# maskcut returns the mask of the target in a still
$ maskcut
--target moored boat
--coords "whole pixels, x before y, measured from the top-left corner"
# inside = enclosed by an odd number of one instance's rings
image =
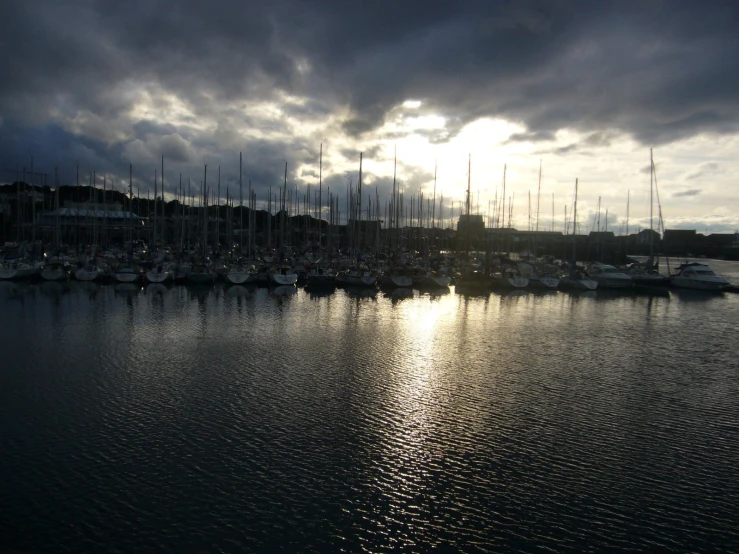
[[[631,276],[625,273],[618,268],[611,265],[595,262],[589,266],[588,273],[590,277],[598,283],[598,288],[621,289],[632,288],[634,285],[634,281]]]
[[[187,276],[188,282],[195,284],[211,284],[215,282],[216,278],[216,273],[211,267],[203,264],[193,265]]]
[[[169,267],[169,266],[160,264],[146,272],[146,280],[150,283],[163,283],[169,280],[173,280],[173,273]]]
[[[332,287],[336,286],[336,276],[334,272],[318,265],[316,265],[307,273],[307,285],[311,287]]]
[[[56,281],[68,279],[70,274],[70,267],[68,263],[62,262],[53,262],[51,263],[45,264],[41,272],[42,279],[49,281]]]
[[[381,286],[388,288],[411,288],[413,284],[413,280],[411,276],[401,271],[394,270],[383,276],[381,280]]]
[[[98,266],[93,264],[89,264],[76,270],[74,274],[76,279],[80,281],[94,281],[99,279],[103,277],[104,271]]]
[[[676,268],[670,278],[670,282],[672,286],[680,288],[709,291],[722,291],[728,288],[730,285],[729,281],[719,276],[707,265],[703,263],[693,262],[682,264]]]
[[[433,271],[429,271],[419,276],[414,276],[414,283],[420,287],[429,288],[448,288],[451,283],[451,277]]]
[[[121,283],[133,283],[139,281],[142,276],[142,272],[138,267],[131,265],[126,265],[120,267],[113,271],[111,275],[114,280]]]
[[[337,284],[352,286],[367,287],[374,287],[377,283],[377,278],[375,274],[371,272],[366,268],[352,268],[337,274],[336,279]]]
[[[232,284],[237,284],[256,283],[258,276],[258,272],[253,265],[248,267],[241,266],[231,267],[225,274],[226,281]]]
[[[298,278],[297,274],[293,272],[291,267],[284,264],[272,269],[269,273],[269,281],[273,284],[281,286],[289,286],[296,284]]]
[[[10,280],[15,279],[22,279],[31,277],[36,274],[37,270],[30,264],[16,260],[12,260],[8,261],[4,261],[0,267],[0,279]]]

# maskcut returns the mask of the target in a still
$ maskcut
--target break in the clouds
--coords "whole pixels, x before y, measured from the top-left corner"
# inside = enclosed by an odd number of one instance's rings
[[[571,197],[575,177],[584,180],[582,203],[594,205],[599,197],[622,219],[629,191],[643,201],[649,186],[648,147],[656,147],[658,173],[667,211],[700,221],[727,207],[736,213],[738,192],[733,184],[739,116],[739,74],[734,67],[739,48],[739,3],[717,0],[706,4],[674,0],[578,2],[573,0],[462,2],[365,2],[346,0],[209,1],[133,0],[127,2],[43,0],[28,2],[10,0],[0,5],[0,154],[6,181],[15,178],[6,169],[29,165],[30,156],[47,174],[58,164],[65,182],[72,182],[75,165],[115,177],[127,175],[130,161],[143,188],[164,155],[167,182],[176,183],[178,176],[201,180],[204,164],[222,168],[223,183],[236,184],[239,152],[244,152],[243,173],[263,196],[267,186],[279,184],[286,160],[291,184],[304,187],[317,181],[319,146],[323,142],[323,178],[339,192],[356,176],[359,150],[365,151],[365,182],[387,191],[395,146],[399,155],[398,177],[410,190],[431,188],[437,161],[440,184],[448,196],[460,198],[466,179],[467,154],[473,154],[474,187],[490,200],[501,187],[502,166],[508,164],[509,190],[516,190],[514,217],[524,218],[526,193],[536,188],[539,159],[544,161],[542,192],[554,196],[555,217],[540,209],[554,226]],[[739,227],[739,217],[724,216],[729,228]]]

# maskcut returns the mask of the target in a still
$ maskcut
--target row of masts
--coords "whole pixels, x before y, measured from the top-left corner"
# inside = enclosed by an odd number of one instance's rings
[[[356,253],[368,248],[418,246],[418,233],[413,233],[412,228],[453,228],[455,215],[470,217],[472,206],[472,178],[471,155],[468,160],[467,189],[463,208],[460,202],[448,201],[448,219],[445,215],[444,194],[437,199],[438,164],[435,166],[432,196],[428,198],[420,188],[417,195],[403,192],[397,179],[397,156],[394,157],[392,196],[381,204],[378,189],[373,194],[363,194],[362,170],[363,154],[359,158],[359,178],[356,186],[349,180],[345,197],[346,204],[343,218],[338,196],[327,189],[324,203],[322,172],[323,148],[320,144],[318,190],[312,196],[309,184],[301,200],[298,187],[288,189],[287,176],[289,166],[285,163],[283,183],[277,192],[270,187],[267,198],[261,202],[270,218],[274,208],[278,208],[279,222],[279,246],[293,243],[286,221],[298,215],[308,215],[304,222],[306,232],[317,231],[319,245],[323,245],[323,218],[327,214],[329,228],[339,226],[344,221],[348,228],[350,246]],[[238,241],[234,236],[234,219],[235,199],[227,184],[225,192],[226,235],[221,232],[221,173],[219,165],[216,187],[208,186],[208,165],[203,167],[203,179],[197,184],[188,179],[186,187],[181,174],[174,192],[175,208],[169,219],[176,220],[174,228],[168,233],[165,194],[165,159],[161,158],[161,171],[154,169],[154,203],[149,215],[148,238],[155,244],[163,243],[168,238],[181,249],[190,249],[197,243],[204,250],[209,243],[219,246],[222,238],[230,245],[238,243],[240,249],[251,254],[255,249],[256,217],[248,217],[248,229],[244,229],[244,207],[251,215],[257,212],[258,196],[249,178],[246,206],[244,202],[242,156],[240,152],[238,186]],[[515,193],[506,196],[507,165],[503,165],[502,194],[496,189],[494,200],[488,201],[487,212],[481,215],[478,192],[477,212],[484,220],[487,228],[512,228]],[[107,225],[99,225],[97,202],[98,177],[94,170],[90,175],[90,201],[94,214],[86,226],[89,244],[108,244]],[[141,200],[140,190],[133,191],[133,167],[129,164],[128,203],[128,241],[133,240],[136,223],[133,216],[134,203]],[[539,232],[540,222],[542,165],[540,161],[538,176],[536,207],[532,218],[531,195],[529,191],[528,230]],[[577,234],[577,179],[570,219],[565,205],[564,234]],[[62,235],[59,219],[59,176],[55,168],[55,205],[54,242],[61,242]],[[107,177],[103,175],[103,220],[107,221],[109,211]],[[268,245],[277,242],[270,223],[266,228]],[[650,187],[650,229],[653,225],[653,183]],[[214,205],[216,213],[214,228],[210,230],[210,209]],[[380,238],[380,222],[387,222],[385,241]],[[552,216],[550,230],[555,230],[554,194],[552,194]],[[18,240],[22,240],[21,233],[21,210],[18,210]],[[653,161],[650,150],[651,182],[656,180]],[[627,235],[629,226],[629,190],[627,198]],[[31,224],[31,240],[35,242],[36,226]],[[600,232],[600,198],[597,213],[597,225]],[[36,201],[32,201],[32,218],[35,222]],[[194,236],[194,227],[203,232],[200,237]],[[77,166],[77,186],[81,184]],[[18,180],[18,196],[20,201],[20,180]],[[31,158],[31,176],[35,175]],[[147,207],[151,201],[147,189]],[[363,220],[377,225],[363,225]],[[608,210],[606,210],[606,231],[608,223]],[[319,222],[313,230],[314,218]],[[330,244],[332,235],[326,236]],[[469,248],[469,235],[465,247]],[[248,242],[244,246],[244,234]]]

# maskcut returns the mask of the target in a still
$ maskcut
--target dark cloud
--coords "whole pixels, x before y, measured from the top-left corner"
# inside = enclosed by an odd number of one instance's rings
[[[552,142],[558,129],[573,128],[587,135],[582,142],[557,149],[560,154],[607,146],[621,132],[644,143],[659,144],[702,133],[734,133],[739,123],[739,74],[731,65],[739,52],[739,3],[717,0],[706,6],[687,0],[608,1],[584,3],[573,0],[406,2],[344,0],[259,2],[255,0],[86,2],[66,0],[7,1],[0,8],[0,161],[11,168],[34,155],[48,166],[64,164],[67,177],[75,163],[124,174],[129,162],[152,171],[162,153],[184,174],[198,174],[203,163],[222,165],[229,183],[236,179],[239,150],[246,154],[245,170],[261,190],[279,179],[286,158],[290,180],[305,185],[315,175],[293,173],[299,164],[317,162],[318,143],[331,140],[300,129],[300,124],[320,125],[336,114],[343,114],[333,131],[364,140],[407,99],[422,100],[424,113],[438,113],[446,117],[446,128],[421,131],[432,143],[447,142],[468,123],[480,117],[502,117],[525,127],[509,141]],[[244,139],[243,129],[259,130],[258,138]],[[263,102],[272,102],[278,112],[263,109]],[[381,154],[370,146],[364,151],[371,157]]]
[[[553,132],[547,131],[533,131],[531,132],[515,133],[510,136],[507,142],[529,142],[552,141],[556,138]]]
[[[699,195],[702,191],[699,189],[689,189],[687,190],[673,193],[672,197],[690,197]]]
[[[697,180],[708,176],[715,175],[720,172],[720,168],[718,163],[713,162],[709,162],[702,164],[694,171],[687,175],[686,180]]]

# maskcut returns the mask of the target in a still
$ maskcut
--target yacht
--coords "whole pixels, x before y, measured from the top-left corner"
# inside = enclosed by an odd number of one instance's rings
[[[670,277],[670,282],[672,286],[680,288],[692,289],[710,291],[721,291],[729,287],[730,283],[725,279],[716,275],[712,269],[705,263],[691,262],[682,264],[676,268]]]
[[[529,279],[521,275],[517,268],[509,266],[504,268],[500,271],[496,271],[490,275],[490,280],[492,288],[513,289],[522,289],[527,287],[529,283]]]
[[[377,276],[364,266],[359,268],[353,268],[339,273],[336,277],[337,284],[353,286],[368,287],[374,287],[377,282]]]
[[[395,288],[410,288],[413,284],[413,278],[405,272],[400,270],[390,270],[387,274],[383,275],[381,282],[382,287]]]
[[[56,260],[53,260],[45,264],[41,272],[41,277],[45,280],[52,281],[65,280],[69,277],[70,271],[70,266],[68,263]]]
[[[173,279],[173,273],[168,265],[164,264],[160,264],[146,272],[146,280],[150,283],[163,283],[169,280]]]
[[[247,266],[241,262],[236,265],[229,268],[225,275],[226,281],[232,284],[237,284],[256,283],[258,276],[258,272],[254,265]]]
[[[307,285],[313,287],[334,287],[336,284],[336,276],[334,272],[326,269],[316,264],[307,274]]]
[[[451,283],[451,277],[448,276],[435,271],[427,271],[419,275],[414,277],[414,283],[417,283],[420,287],[435,288],[448,288]]]
[[[269,279],[270,283],[280,286],[288,286],[295,285],[298,279],[297,274],[293,272],[292,268],[288,265],[284,264],[270,270]]]
[[[192,266],[190,271],[187,275],[188,282],[195,284],[211,284],[215,282],[216,278],[216,274],[211,266],[204,264],[197,264]]]
[[[89,263],[86,265],[76,270],[74,274],[76,279],[80,281],[92,281],[97,280],[103,277],[104,273],[103,269],[97,265],[93,263]]]
[[[634,281],[631,276],[625,273],[618,268],[611,265],[596,262],[590,265],[588,272],[590,277],[598,283],[598,288],[619,289],[632,288],[634,285]]]
[[[0,265],[0,279],[21,279],[31,277],[36,274],[37,270],[31,264],[16,260],[2,262]]]
[[[136,282],[140,280],[142,275],[141,270],[137,267],[133,265],[124,265],[116,269],[112,274],[113,279],[121,283],[132,283]]]

